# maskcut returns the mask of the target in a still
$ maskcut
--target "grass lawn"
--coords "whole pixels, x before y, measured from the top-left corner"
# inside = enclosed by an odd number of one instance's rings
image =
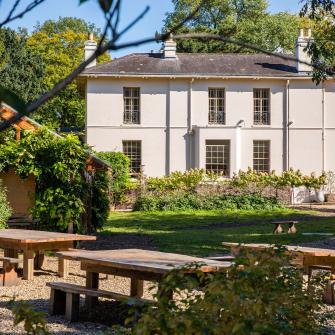
[[[111,213],[109,220],[102,230],[101,234],[144,234],[150,236],[160,251],[181,253],[191,255],[206,256],[227,251],[221,247],[221,242],[225,241],[230,242],[294,244],[329,238],[329,236],[303,235],[302,233],[335,233],[335,218],[318,218],[316,212],[287,209],[279,209],[270,211],[224,211],[162,212],[153,213],[139,212],[128,212],[124,213],[116,212]],[[291,219],[297,219],[302,222],[297,225],[298,234],[286,234],[276,235],[272,234],[273,225],[268,223],[275,219],[286,220]],[[249,223],[256,223],[250,226]]]

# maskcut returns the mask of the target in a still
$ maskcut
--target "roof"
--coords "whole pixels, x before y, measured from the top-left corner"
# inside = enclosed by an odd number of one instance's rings
[[[264,54],[195,54],[177,53],[177,58],[164,58],[161,53],[134,53],[93,67],[87,68],[81,76],[137,76],[141,75],[156,76],[179,76],[183,77],[188,76],[211,77],[256,77],[306,77],[306,74],[302,74],[297,71],[295,60],[284,60],[278,57]]]
[[[14,123],[13,126],[16,129],[30,130],[34,130],[42,127],[42,125],[30,118],[25,116],[19,120]],[[88,158],[87,165],[93,165],[95,168],[108,169],[111,167],[108,163],[102,160],[98,157],[90,153]],[[14,109],[7,105],[3,103],[0,106],[0,119],[8,120],[17,113]],[[48,129],[48,132],[57,137],[63,137],[55,132]]]

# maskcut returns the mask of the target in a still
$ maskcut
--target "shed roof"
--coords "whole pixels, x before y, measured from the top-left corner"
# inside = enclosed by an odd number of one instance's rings
[[[34,130],[39,128],[43,126],[32,119],[26,116],[24,116],[13,124],[14,128],[18,129],[29,130]],[[92,165],[96,168],[106,169],[110,168],[110,165],[96,156],[92,154],[90,154],[87,163],[87,165]],[[1,102],[0,107],[0,119],[7,120],[8,120],[17,113],[14,109],[7,105]],[[62,136],[55,132],[50,130],[47,130],[53,135],[58,137],[62,137]]]
[[[264,54],[203,54],[199,53],[195,54],[177,53],[176,58],[164,58],[161,53],[134,53],[129,55],[92,67],[86,69],[81,76],[129,76],[140,75],[163,76],[197,76],[220,77],[224,76],[231,77],[256,77],[306,77],[306,74],[302,74],[297,71],[295,60],[285,60],[275,56],[271,56]]]

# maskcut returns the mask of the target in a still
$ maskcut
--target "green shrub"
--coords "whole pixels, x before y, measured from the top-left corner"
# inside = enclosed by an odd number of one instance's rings
[[[289,260],[280,247],[266,251],[255,253],[243,252],[236,258],[236,262],[230,267],[214,274],[205,274],[198,269],[196,265],[191,265],[184,269],[175,270],[167,274],[160,283],[156,297],[157,301],[143,312],[133,331],[133,335],[160,335],[173,334],[184,335],[188,334],[227,335],[248,335],[252,334],[265,335],[314,335],[323,333],[322,327],[325,323],[327,316],[321,313],[322,307],[321,299],[324,288],[325,278],[315,276],[307,286],[299,269],[289,266]],[[166,298],[172,290],[174,294],[174,301]],[[188,271],[194,271],[193,276],[185,275]]]
[[[41,225],[48,229],[63,231],[67,230],[69,223],[72,223],[77,232],[81,230],[81,221],[90,190],[96,198],[93,202],[93,213],[96,217],[95,223],[101,226],[101,218],[108,216],[109,209],[95,191],[103,191],[100,177],[98,185],[91,185],[90,180],[84,178],[89,152],[87,148],[81,144],[78,138],[72,135],[61,137],[54,136],[45,128],[41,128],[33,132],[26,131],[19,142],[14,139],[0,145],[0,171],[5,171],[12,167],[22,179],[34,175],[36,182],[35,204],[31,210],[34,218],[40,221]]]
[[[228,209],[253,210],[281,208],[282,206],[276,198],[269,198],[256,194],[231,195],[206,196],[193,193],[172,193],[160,194],[149,193],[140,195],[137,200],[134,207],[134,211],[161,211],[168,210],[166,211],[189,210],[224,210]]]
[[[12,211],[9,204],[7,200],[6,194],[6,190],[5,189],[2,185],[2,182],[0,178],[0,228],[5,228],[7,225],[8,218],[11,216],[12,212]]]
[[[129,171],[130,161],[127,156],[120,152],[100,152],[96,155],[108,163],[112,168],[111,172],[109,174],[109,184],[110,202],[115,204],[123,201],[127,190],[129,189],[130,179],[130,175]]]
[[[160,177],[150,177],[146,179],[146,187],[148,191],[162,191],[185,190],[193,190],[205,179],[206,175],[205,170],[201,169],[193,169],[183,172],[178,171],[173,172],[168,176]]]
[[[108,171],[96,171],[93,176],[92,181],[91,189],[92,195],[92,223],[95,228],[101,228],[108,218],[110,208],[109,187],[109,178]]]

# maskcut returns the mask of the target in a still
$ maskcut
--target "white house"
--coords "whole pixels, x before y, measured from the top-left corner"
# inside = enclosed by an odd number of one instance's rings
[[[311,79],[311,68],[307,65],[262,54],[190,54],[176,53],[176,43],[167,40],[161,53],[151,53],[131,54],[101,65],[91,64],[82,75],[86,83],[87,110],[86,125],[86,142],[99,151],[122,151],[130,157],[132,170],[137,173],[143,168],[144,174],[150,176],[162,176],[174,171],[195,168],[204,168],[230,175],[234,172],[251,167],[259,171],[281,171],[289,168],[300,169],[305,173],[335,170],[335,83],[332,78],[317,86]],[[301,30],[296,47],[296,56],[302,60],[308,60],[308,56],[304,50],[311,36],[311,30]],[[88,56],[95,44],[88,41],[86,47]]]

